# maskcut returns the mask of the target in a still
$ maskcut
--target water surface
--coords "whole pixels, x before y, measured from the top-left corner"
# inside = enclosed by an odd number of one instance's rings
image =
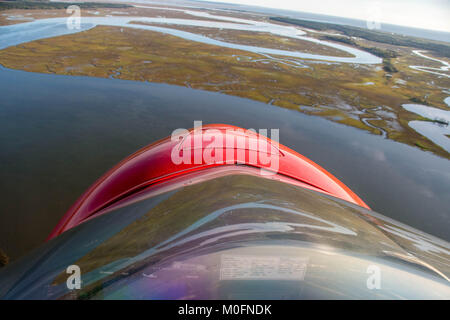
[[[40,244],[79,195],[103,173],[129,154],[154,141],[169,135],[177,128],[191,128],[194,120],[201,120],[205,123],[226,123],[248,128],[280,128],[280,142],[313,160],[334,174],[352,189],[372,208],[385,215],[442,238],[449,240],[450,221],[449,217],[450,161],[412,147],[320,118],[246,99],[176,86],[123,80],[39,74],[0,68],[0,162],[2,166],[0,172],[0,246],[14,259]]]
[[[407,110],[427,118],[433,121],[411,121],[407,124],[420,134],[426,137],[450,153],[450,129],[449,125],[450,121],[450,111],[445,110],[418,104],[403,104],[402,107]],[[450,97],[445,100],[446,104]]]

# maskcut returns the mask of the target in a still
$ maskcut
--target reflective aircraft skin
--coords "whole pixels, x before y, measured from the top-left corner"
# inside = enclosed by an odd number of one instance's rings
[[[267,175],[257,166],[242,163],[211,166],[177,175],[117,199],[114,203],[91,212],[80,210],[80,203],[71,209],[44,245],[25,257],[0,270],[0,299],[450,299],[450,245],[446,242],[371,211],[357,196],[353,201],[342,200],[346,195],[339,196],[285,175]],[[81,273],[81,289],[69,289],[67,267],[77,265]],[[81,212],[83,219],[73,226],[69,223]],[[116,175],[120,165],[98,181]],[[93,194],[91,189],[80,201]],[[70,229],[60,227],[70,224]]]

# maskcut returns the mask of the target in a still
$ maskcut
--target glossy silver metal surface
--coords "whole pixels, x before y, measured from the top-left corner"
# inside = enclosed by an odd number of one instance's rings
[[[247,174],[236,173],[231,175],[217,176],[190,182],[175,189],[167,188],[156,194],[144,194],[120,208],[99,216],[57,237],[29,255],[0,271],[0,298],[5,299],[404,299],[450,299],[450,244],[371,211],[338,199],[296,186]],[[77,265],[81,268],[82,289],[69,291],[66,284],[68,276],[65,269],[70,265]],[[379,276],[379,287],[374,288],[370,284],[374,269]]]

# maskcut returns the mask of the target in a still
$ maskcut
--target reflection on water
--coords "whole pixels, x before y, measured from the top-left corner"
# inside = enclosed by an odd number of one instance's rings
[[[426,137],[450,153],[450,140],[448,136],[450,135],[450,129],[449,125],[450,121],[450,111],[448,111],[423,105],[415,104],[402,104],[403,108],[411,112],[415,113],[431,120],[432,121],[410,121],[408,125],[422,135]]]
[[[450,111],[448,111],[441,109],[430,107],[425,105],[413,104],[403,104],[403,108],[407,110],[415,113],[432,120],[441,120],[445,121],[450,122]]]
[[[0,113],[0,161],[2,165],[0,172],[1,212],[0,219],[0,246],[13,258],[40,244],[70,206],[86,188],[107,170],[132,152],[156,140],[170,135],[175,128],[191,128],[195,119],[206,123],[226,123],[248,128],[280,128],[280,142],[303,154],[327,169],[351,188],[376,211],[448,240],[450,224],[448,215],[450,182],[450,161],[408,146],[319,118],[246,99],[170,85],[118,80],[37,74],[0,68],[0,85],[2,89]]]

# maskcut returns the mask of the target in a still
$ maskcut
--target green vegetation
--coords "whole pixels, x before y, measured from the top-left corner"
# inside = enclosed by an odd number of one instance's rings
[[[324,35],[326,36],[321,36],[320,39],[328,41],[332,41],[339,42],[347,44],[354,46],[357,46],[357,43],[352,39],[348,37],[333,36],[329,35]]]
[[[392,73],[399,72],[392,64],[390,59],[399,57],[396,51],[374,47],[369,47],[363,46],[359,44],[354,40],[352,38],[326,35],[326,36],[319,37],[324,40],[331,41],[341,42],[371,53],[376,56],[383,58],[383,69],[387,72]]]
[[[130,5],[122,4],[105,3],[85,2],[77,2],[73,3],[67,2],[58,2],[36,1],[25,1],[20,0],[16,1],[0,1],[0,11],[4,10],[19,9],[65,9],[71,5],[76,5],[83,9],[100,8],[126,8],[131,7]]]
[[[387,71],[385,72],[394,73],[399,71],[392,65],[392,64],[390,60],[391,59],[385,58],[383,60],[383,70]]]
[[[404,46],[433,51],[436,54],[442,57],[446,57],[450,58],[450,45],[441,42],[407,36],[360,28],[351,26],[329,23],[311,21],[281,17],[270,17],[271,20],[296,25],[315,30],[323,31],[332,29],[341,32],[341,33],[350,37],[357,37],[376,42],[399,46]]]
[[[353,40],[353,39],[346,37],[342,37],[326,35],[327,36],[322,36],[321,39],[329,41],[333,41],[340,42],[351,45],[365,51],[372,53],[372,54],[382,58],[394,58],[398,57],[398,55],[395,51],[391,50],[387,50],[375,47],[367,47],[360,45]]]
[[[395,51],[389,50],[385,50],[380,48],[374,47],[368,47],[358,46],[362,49],[371,53],[373,53],[372,54],[385,59],[396,58],[398,57],[398,55]]]
[[[422,144],[421,143],[417,141],[416,143],[415,141],[415,145],[423,150],[427,150],[427,147]]]
[[[414,103],[419,104],[427,105],[427,101],[424,100],[420,98],[415,97],[411,97],[409,100]]]

